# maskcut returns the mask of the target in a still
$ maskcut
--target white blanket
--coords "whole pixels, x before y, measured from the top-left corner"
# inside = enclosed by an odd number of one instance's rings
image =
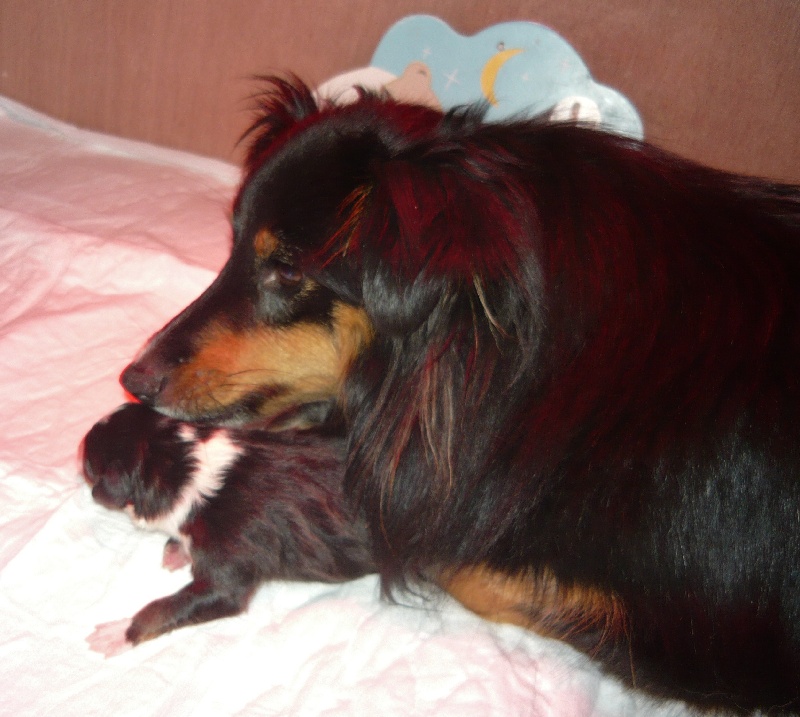
[[[80,477],[75,456],[79,442],[92,423],[125,399],[116,377],[148,336],[204,289],[224,261],[230,242],[227,218],[239,170],[214,161],[77,130],[0,99],[0,715],[76,717],[236,715],[525,716],[662,716],[684,714],[681,705],[654,706],[642,697],[623,690],[569,648],[516,629],[486,624],[446,599],[393,605],[380,601],[374,576],[341,586],[278,583],[263,586],[245,615],[176,631],[109,660],[89,650],[85,641],[96,623],[128,617],[151,600],[174,591],[189,580],[187,568],[171,574],[160,567],[163,536],[138,531],[126,518],[95,505]]]

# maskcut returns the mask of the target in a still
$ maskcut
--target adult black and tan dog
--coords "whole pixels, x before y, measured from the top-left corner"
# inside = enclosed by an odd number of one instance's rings
[[[232,255],[220,275],[202,296],[156,335],[121,377],[128,391],[167,416],[203,423],[240,424],[265,416],[281,427],[318,422],[335,402],[348,424],[347,489],[367,516],[385,589],[430,580],[488,619],[514,622],[573,643],[625,680],[654,694],[683,698],[699,706],[795,714],[800,705],[800,189],[706,169],[638,141],[590,129],[534,119],[488,124],[474,107],[445,114],[366,93],[350,105],[321,104],[296,80],[271,79],[250,138],[245,180],[235,202]]]

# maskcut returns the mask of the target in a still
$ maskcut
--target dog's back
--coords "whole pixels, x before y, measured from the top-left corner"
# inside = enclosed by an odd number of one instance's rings
[[[523,126],[479,129],[479,143],[515,151],[506,198],[527,191],[525,248],[513,247],[523,269],[509,267],[483,290],[488,321],[472,332],[466,308],[459,319],[451,302],[440,336],[430,337],[418,368],[435,354],[438,373],[449,377],[474,376],[450,387],[453,422],[438,444],[441,471],[430,470],[430,455],[409,443],[388,492],[385,466],[362,465],[369,515],[382,510],[382,530],[388,531],[385,575],[444,558],[446,565],[485,565],[494,573],[518,577],[531,598],[517,607],[517,620],[561,637],[602,658],[614,672],[642,688],[708,705],[800,708],[800,296],[800,195],[797,190],[711,172],[647,147],[577,128]],[[425,511],[436,526],[426,544],[415,540],[411,520]],[[365,408],[356,414],[356,445],[375,429],[362,418],[376,415]],[[409,371],[388,378],[396,383],[387,395],[410,394]],[[451,475],[467,488],[464,493],[430,489],[431,480],[447,485]],[[478,416],[484,426],[502,426],[488,438],[474,435]],[[459,346],[452,339],[458,321],[467,336]],[[472,605],[474,581],[465,592],[452,591]],[[446,415],[444,393],[437,394],[439,416]],[[558,591],[557,608],[540,595]]]

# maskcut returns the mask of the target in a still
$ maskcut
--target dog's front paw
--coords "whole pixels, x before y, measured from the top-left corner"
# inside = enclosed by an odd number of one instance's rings
[[[121,654],[129,650],[134,646],[126,637],[126,633],[132,622],[131,618],[96,625],[95,630],[86,638],[91,650],[101,654],[107,658]]]

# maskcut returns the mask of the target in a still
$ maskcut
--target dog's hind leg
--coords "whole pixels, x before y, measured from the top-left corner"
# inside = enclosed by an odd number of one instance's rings
[[[615,596],[593,587],[561,584],[549,570],[536,574],[509,575],[481,565],[459,569],[441,581],[442,587],[460,603],[483,618],[494,622],[514,624],[525,627],[545,636],[576,642],[594,641],[598,647],[609,639],[614,640],[625,636],[627,619],[621,601]]]
[[[530,596],[531,589],[527,579],[511,577],[482,567],[471,567],[462,569],[441,580],[441,587],[465,607],[483,618],[494,622],[514,624],[525,627],[531,627],[529,612]]]

